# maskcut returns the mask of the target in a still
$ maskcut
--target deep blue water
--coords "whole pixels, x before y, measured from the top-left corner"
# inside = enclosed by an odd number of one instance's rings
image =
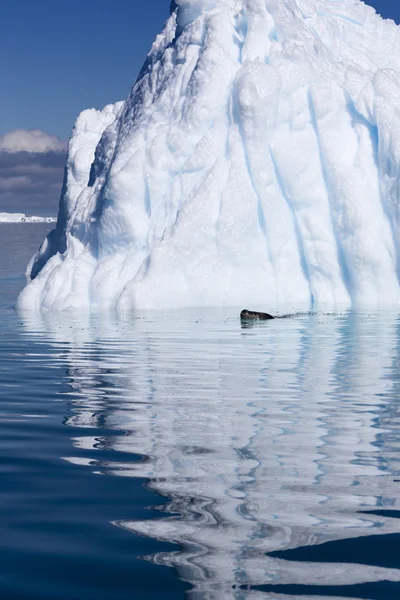
[[[86,321],[63,316],[17,315],[11,307],[23,283],[22,270],[49,226],[21,224],[0,226],[0,598],[15,600],[110,600],[146,599],[242,600],[363,598],[392,600],[400,598],[400,466],[399,461],[400,315],[395,312],[318,314],[241,327],[237,311],[144,312],[125,320],[92,318]]]

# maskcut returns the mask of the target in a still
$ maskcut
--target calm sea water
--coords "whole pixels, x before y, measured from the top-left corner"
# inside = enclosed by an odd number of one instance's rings
[[[181,599],[203,600],[400,599],[400,416],[400,315],[392,312],[301,316],[242,328],[236,311],[192,311],[138,314],[135,319],[82,321],[60,316],[17,315],[11,307],[23,282],[22,271],[48,225],[0,225],[0,598],[15,600],[80,600]]]

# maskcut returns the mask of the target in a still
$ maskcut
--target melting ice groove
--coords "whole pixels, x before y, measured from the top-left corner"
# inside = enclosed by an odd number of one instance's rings
[[[69,381],[68,397],[71,409],[65,423],[73,429],[73,451],[63,459],[101,475],[144,479],[151,490],[170,500],[160,508],[160,518],[118,521],[114,524],[138,535],[178,544],[177,550],[147,556],[153,563],[177,568],[180,577],[192,585],[189,598],[207,600],[306,599],[344,597],[358,598],[357,585],[400,581],[400,569],[362,563],[359,553],[332,561],[300,562],[270,553],[346,540],[378,536],[381,549],[388,534],[399,533],[398,512],[400,508],[398,474],[399,319],[395,313],[343,314],[332,317],[313,315],[266,325],[251,329],[241,328],[237,318],[225,322],[219,314],[202,312],[200,322],[198,312],[173,312],[169,321],[160,313],[147,313],[134,320],[75,322],[54,315],[26,314],[23,321],[27,340],[43,336],[43,342],[54,345],[54,366],[59,362]],[[312,586],[314,593],[299,596],[284,589],[288,586]],[[115,451],[115,460],[104,459],[102,450]],[[374,590],[366,587],[361,597],[374,599]],[[250,589],[269,585],[268,593]],[[281,585],[282,596],[269,590]],[[319,586],[330,586],[320,597]]]
[[[360,0],[176,0],[162,33],[157,37],[128,99],[101,111],[87,110],[80,115],[72,132],[57,226],[31,261],[28,272],[32,280],[18,299],[20,309],[175,308],[189,306],[245,306],[252,302],[256,310],[288,306],[376,306],[400,304],[400,225],[398,208],[400,147],[400,31],[393,21],[384,20]]]

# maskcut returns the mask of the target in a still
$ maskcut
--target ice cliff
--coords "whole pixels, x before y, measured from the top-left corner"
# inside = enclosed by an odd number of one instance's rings
[[[359,0],[175,0],[164,29],[156,39],[127,101],[100,111],[89,110],[81,114],[72,133],[57,226],[32,260],[28,269],[31,280],[17,301],[21,309],[113,308],[122,309],[163,307],[232,305],[271,308],[288,303],[321,306],[352,305],[392,305],[400,302],[400,174],[400,29]]]

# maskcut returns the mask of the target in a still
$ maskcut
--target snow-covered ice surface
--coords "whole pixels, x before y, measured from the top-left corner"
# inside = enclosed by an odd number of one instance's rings
[[[18,299],[21,309],[115,308],[120,309],[236,305],[265,309],[284,306],[395,305],[399,303],[400,214],[398,210],[400,146],[400,29],[391,21],[382,20],[372,8],[357,0],[176,0],[162,34],[158,36],[127,101],[101,111],[88,110],[79,117],[70,140],[68,162],[57,227],[28,266],[32,280]]]
[[[23,213],[0,213],[0,224],[3,223],[51,223],[57,220],[53,217],[46,217],[32,216],[28,216]]]

